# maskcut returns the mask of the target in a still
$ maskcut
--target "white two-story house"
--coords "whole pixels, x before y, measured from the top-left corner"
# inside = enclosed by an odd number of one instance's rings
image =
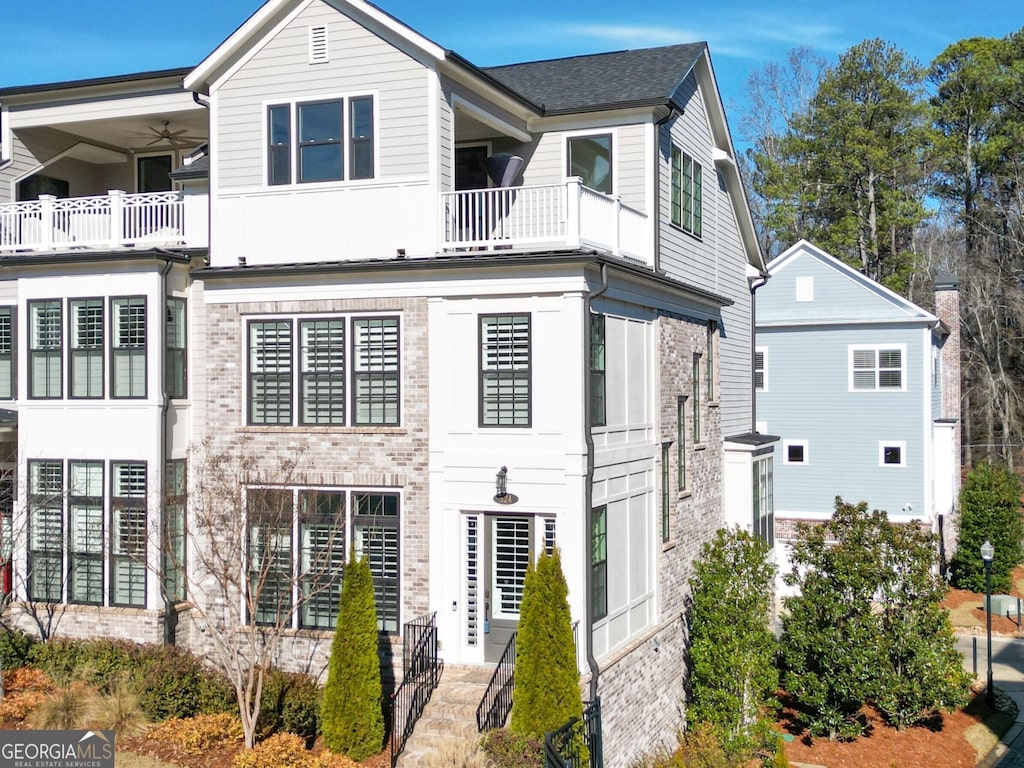
[[[488,68],[477,67],[363,0],[270,0],[193,70],[0,90],[3,158],[0,176],[0,353],[6,339],[11,378],[0,404],[15,416],[12,583],[18,600],[60,606],[60,633],[173,640],[203,652],[200,595],[178,571],[181,528],[188,526],[192,450],[251,451],[272,466],[301,446],[302,457],[284,483],[256,479],[241,489],[252,501],[237,525],[257,538],[268,487],[293,516],[274,536],[274,609],[288,612],[287,663],[319,670],[330,644],[335,591],[308,600],[301,585],[312,546],[329,546],[335,585],[350,545],[371,559],[381,632],[398,635],[407,621],[434,612],[445,665],[494,665],[517,626],[525,566],[543,547],[561,549],[586,696],[601,695],[606,761],[623,766],[644,749],[674,741],[685,696],[685,608],[693,559],[718,527],[735,522],[771,539],[772,444],[754,431],[752,296],[765,275],[706,46],[698,43]]]

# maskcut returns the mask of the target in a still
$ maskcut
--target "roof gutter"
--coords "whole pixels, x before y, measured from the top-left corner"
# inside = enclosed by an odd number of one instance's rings
[[[585,551],[589,552],[590,547],[589,543],[593,533],[593,483],[595,464],[595,448],[591,429],[592,417],[590,368],[589,364],[590,356],[589,348],[591,305],[593,300],[606,292],[608,288],[607,263],[601,263],[600,268],[601,283],[599,287],[584,296],[583,317],[583,346],[584,434],[587,453],[586,473],[584,480],[585,529],[584,533]],[[586,658],[590,670],[589,697],[591,701],[595,700],[598,694],[598,681],[600,668],[593,654],[593,610],[590,598],[592,587],[592,568],[584,567],[585,640]]]

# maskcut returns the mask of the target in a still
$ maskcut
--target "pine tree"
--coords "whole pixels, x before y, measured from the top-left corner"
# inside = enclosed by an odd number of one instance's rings
[[[561,567],[558,550],[552,556],[542,552],[535,566],[531,563],[527,569],[521,606],[516,648],[515,686],[510,729],[515,733],[542,740],[545,733],[557,729],[573,718],[582,718],[582,704],[566,582]]]
[[[380,752],[384,741],[384,725],[381,707],[382,689],[378,648],[378,629],[372,575],[368,561],[364,558],[357,558],[353,552],[345,566],[335,634],[332,643],[322,707],[322,733],[325,746],[332,751],[346,755],[357,762]]]

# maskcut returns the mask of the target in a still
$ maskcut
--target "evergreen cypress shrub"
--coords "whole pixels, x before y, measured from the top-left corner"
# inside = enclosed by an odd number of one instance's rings
[[[542,741],[546,732],[556,730],[573,718],[581,718],[583,709],[568,598],[568,588],[561,568],[559,551],[555,550],[553,556],[542,552],[535,566],[531,562],[526,573],[520,611],[516,648],[515,683],[510,728],[514,733]]]
[[[720,529],[712,541],[705,543],[690,583],[692,591],[690,618],[691,645],[690,650],[692,699],[687,708],[687,722],[711,728],[726,753],[740,762],[767,745],[763,743],[769,732],[762,721],[775,700],[778,683],[776,660],[777,643],[771,627],[771,605],[775,569],[767,560],[767,544],[746,531]]]
[[[384,724],[381,706],[382,687],[378,649],[378,629],[372,576],[368,560],[358,557],[352,552],[345,567],[336,626],[328,667],[328,677],[323,697],[321,724],[324,743],[328,749],[348,756],[357,762],[381,752],[384,740]]]
[[[959,588],[980,592],[985,592],[984,565],[980,555],[980,547],[987,539],[994,547],[994,558],[991,571],[993,592],[1009,592],[1011,585],[1011,572],[1024,558],[1021,546],[1024,529],[1021,520],[1021,496],[1024,491],[1024,484],[1016,473],[1002,466],[986,462],[978,465],[968,474],[960,495],[960,526],[957,551],[951,560],[951,575],[953,584]]]

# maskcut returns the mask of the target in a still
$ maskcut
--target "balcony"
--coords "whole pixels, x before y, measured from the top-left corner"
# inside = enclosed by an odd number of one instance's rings
[[[646,215],[621,203],[618,197],[606,195],[583,186],[579,178],[572,178],[561,184],[481,189],[449,192],[442,195],[442,251],[511,249],[590,248],[650,263],[652,259],[651,228]]]
[[[208,239],[206,195],[184,195],[178,191],[132,194],[114,190],[105,195],[92,197],[65,198],[43,195],[37,200],[0,204],[0,255],[43,253],[62,251],[114,250],[163,247],[172,248],[206,247]]]

